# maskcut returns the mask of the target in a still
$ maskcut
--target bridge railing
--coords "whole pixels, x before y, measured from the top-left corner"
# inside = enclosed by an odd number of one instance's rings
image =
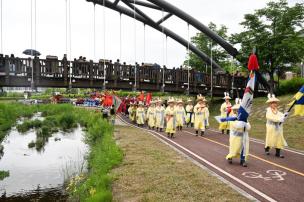
[[[113,81],[114,83],[128,81],[131,83],[135,83],[135,66],[125,64],[116,63],[106,60],[107,61],[101,60],[98,62],[79,60],[68,61],[66,57],[59,59],[53,56],[47,56],[46,59],[32,58],[24,58],[12,57],[6,56],[2,58],[0,54],[0,76],[4,76],[8,80],[9,77],[23,77],[29,80],[32,76],[32,67],[34,80],[37,83],[45,78],[55,80],[63,80],[65,85],[67,85],[70,78],[74,82],[89,80],[91,83],[96,80],[100,83],[104,78],[108,81]],[[188,85],[188,78],[191,89],[203,86],[210,87],[211,85],[211,76],[208,74],[194,70],[189,70],[189,75],[187,70],[178,68],[168,69],[157,66],[149,65],[138,65],[136,69],[136,81],[139,85],[142,83],[156,84],[159,88],[164,81],[166,85],[173,85],[177,89]],[[232,89],[232,76],[228,74],[215,74],[212,79],[214,87],[218,87],[228,89]],[[235,88],[244,88],[246,85],[246,78],[242,77],[234,77],[233,79]]]

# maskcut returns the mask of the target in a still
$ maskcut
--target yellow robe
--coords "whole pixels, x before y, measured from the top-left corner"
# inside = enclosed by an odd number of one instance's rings
[[[136,111],[136,123],[140,125],[143,125],[145,122],[145,112],[144,108],[140,107],[138,107]]]
[[[191,123],[194,123],[194,118],[193,109],[193,105],[187,105],[186,108],[186,123],[189,124],[190,122],[191,119]]]
[[[155,126],[158,128],[163,129],[164,127],[165,111],[164,107],[162,106],[156,106],[155,111]]]
[[[180,106],[176,106],[175,108],[176,114],[176,124],[177,128],[179,126],[184,126],[185,122],[186,114],[184,107]]]
[[[230,124],[230,129],[229,148],[229,153],[226,157],[226,159],[231,158],[240,158],[242,151],[243,149],[243,156],[245,157],[245,161],[249,160],[248,159],[249,151],[249,139],[248,132],[251,128],[250,124],[239,121],[231,121]],[[245,130],[244,132],[244,128],[245,126]]]
[[[230,102],[227,106],[226,102],[222,104],[220,110],[221,114],[221,118],[226,118],[227,116],[227,108],[230,107],[231,107],[231,103]],[[229,130],[230,126],[230,123],[228,122],[221,122],[219,126],[219,129],[220,131],[225,130]]]
[[[176,129],[176,112],[175,107],[172,107],[168,106],[165,111],[166,121],[166,133],[175,133]]]
[[[155,107],[149,107],[147,111],[147,117],[146,115],[148,122],[148,126],[152,128],[153,127],[155,127],[156,117],[156,111]]]
[[[268,109],[267,107],[266,118],[267,119],[266,126],[266,136],[265,147],[275,148],[279,149],[283,149],[287,144],[284,138],[283,133],[283,124],[279,124],[282,119],[284,116],[284,114],[278,111],[277,113],[273,113],[273,112],[270,107]]]
[[[136,112],[136,108],[134,106],[130,106],[128,109],[129,115],[129,119],[134,122],[135,120]]]
[[[206,111],[206,107],[201,107],[198,103],[196,106],[195,104],[194,111],[194,129],[197,130],[205,131],[205,123]]]

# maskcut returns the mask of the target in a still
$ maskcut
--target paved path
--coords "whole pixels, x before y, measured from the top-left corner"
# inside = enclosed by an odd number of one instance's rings
[[[284,159],[278,158],[274,156],[274,151],[272,151],[270,156],[264,155],[264,144],[260,141],[252,139],[250,142],[250,156],[247,168],[241,167],[238,160],[234,160],[232,165],[227,163],[225,157],[228,152],[228,148],[229,136],[220,134],[219,132],[212,130],[207,130],[203,137],[195,137],[195,131],[191,128],[186,128],[182,131],[176,132],[176,137],[172,139],[168,138],[165,133],[161,133],[143,128],[139,128],[142,130],[147,130],[190,157],[225,179],[235,185],[260,201],[304,201],[304,153],[289,149],[283,151]],[[137,127],[129,122],[125,116],[119,115],[120,120],[133,127]]]

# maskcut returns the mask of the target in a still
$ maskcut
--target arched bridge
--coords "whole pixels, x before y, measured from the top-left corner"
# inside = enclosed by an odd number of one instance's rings
[[[33,59],[29,58],[18,58],[6,56],[0,58],[0,86],[11,87],[30,87],[32,77],[36,87],[45,87],[68,88],[71,80],[73,88],[102,88],[105,80],[105,85],[107,89],[126,90],[132,90],[136,79],[137,90],[156,91],[160,91],[164,82],[166,92],[185,92],[188,86],[188,71],[183,69],[163,69],[156,65],[137,65],[137,75],[135,78],[135,67],[130,65],[123,64],[100,60],[100,62],[96,63],[92,61],[83,61],[79,60],[69,61],[64,57],[61,59],[54,58],[41,59],[37,57]],[[228,74],[213,74],[213,95],[221,95],[226,91],[230,91],[233,89],[238,92],[242,92],[246,84],[246,77],[235,77]],[[190,70],[189,74],[190,78],[189,88],[191,93],[201,93],[205,94],[210,91],[211,83],[211,78],[209,74],[193,70]],[[70,72],[70,67],[73,71]],[[32,72],[32,66],[34,67]]]

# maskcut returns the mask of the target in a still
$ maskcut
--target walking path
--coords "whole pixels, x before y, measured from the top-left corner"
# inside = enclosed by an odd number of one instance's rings
[[[250,144],[250,155],[248,163],[248,167],[241,167],[238,160],[234,160],[232,165],[227,162],[225,158],[228,152],[229,142],[229,136],[220,134],[219,132],[212,130],[207,130],[204,136],[195,137],[195,131],[191,128],[186,128],[182,131],[178,131],[174,139],[167,138],[166,133],[153,131],[146,128],[139,128],[139,129],[148,131],[193,159],[249,194],[258,200],[263,201],[302,201],[304,197],[304,153],[298,151],[294,151],[290,149],[284,151],[285,159],[275,157],[273,150],[270,156],[264,155],[264,146],[261,141],[251,139]],[[123,122],[132,127],[138,127],[133,124],[124,116],[121,115],[117,117]]]

